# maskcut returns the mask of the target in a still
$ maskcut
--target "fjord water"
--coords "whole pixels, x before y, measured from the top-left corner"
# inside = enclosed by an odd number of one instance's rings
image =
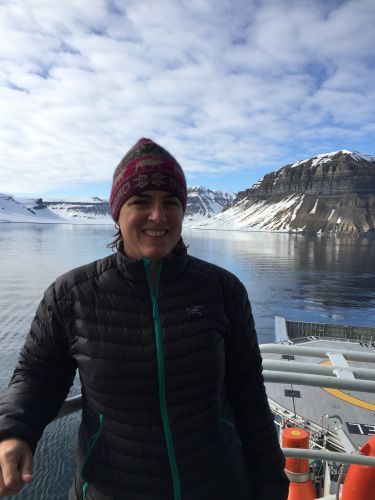
[[[349,237],[330,238],[283,234],[192,230],[186,229],[183,236],[191,254],[226,268],[238,276],[247,288],[253,309],[260,343],[273,341],[273,322],[275,314],[296,320],[375,326],[375,240]],[[60,274],[72,268],[104,256],[112,252],[105,246],[113,238],[114,228],[110,226],[35,224],[0,224],[0,390],[6,387],[19,351],[44,289]],[[16,498],[39,500],[44,499],[64,499],[75,470],[74,457],[75,439],[80,414],[76,414],[49,425],[36,453],[34,485],[25,489]],[[72,389],[72,395],[79,391],[78,380]]]

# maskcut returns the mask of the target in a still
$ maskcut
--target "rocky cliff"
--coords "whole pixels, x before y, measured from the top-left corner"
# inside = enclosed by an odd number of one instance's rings
[[[282,231],[312,233],[375,234],[375,157],[343,150],[331,153],[322,154],[310,159],[287,165],[267,175],[250,188],[239,193],[231,205],[204,225],[210,228]]]

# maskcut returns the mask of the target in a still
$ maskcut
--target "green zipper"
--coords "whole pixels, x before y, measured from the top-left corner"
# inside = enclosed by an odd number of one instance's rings
[[[103,429],[104,418],[102,414],[99,414],[99,426],[97,431],[91,437],[88,444],[88,450],[84,458],[83,463],[81,467],[80,473],[83,480],[82,488],[83,498],[85,500],[87,499],[87,491],[89,484],[83,477],[84,470],[94,449]]]
[[[172,477],[174,500],[181,500],[181,490],[179,474],[176,460],[174,447],[168,412],[166,396],[165,375],[164,353],[162,332],[160,322],[158,300],[161,272],[163,261],[160,261],[157,278],[156,286],[154,292],[151,282],[149,268],[151,263],[150,259],[144,258],[144,262],[149,290],[152,302],[152,306],[156,347],[159,391],[159,404],[163,428],[170,468]]]

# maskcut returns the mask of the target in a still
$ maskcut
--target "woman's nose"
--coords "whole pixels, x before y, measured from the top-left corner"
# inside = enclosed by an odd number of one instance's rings
[[[154,204],[156,205],[152,205],[149,214],[148,219],[158,223],[164,221],[166,217],[165,211],[164,207],[160,204]]]

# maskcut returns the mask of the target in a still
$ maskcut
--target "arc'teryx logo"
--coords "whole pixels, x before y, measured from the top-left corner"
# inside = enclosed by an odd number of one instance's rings
[[[186,310],[187,316],[202,316],[202,310],[203,306],[201,305],[193,305],[195,306],[187,307],[186,306]]]

